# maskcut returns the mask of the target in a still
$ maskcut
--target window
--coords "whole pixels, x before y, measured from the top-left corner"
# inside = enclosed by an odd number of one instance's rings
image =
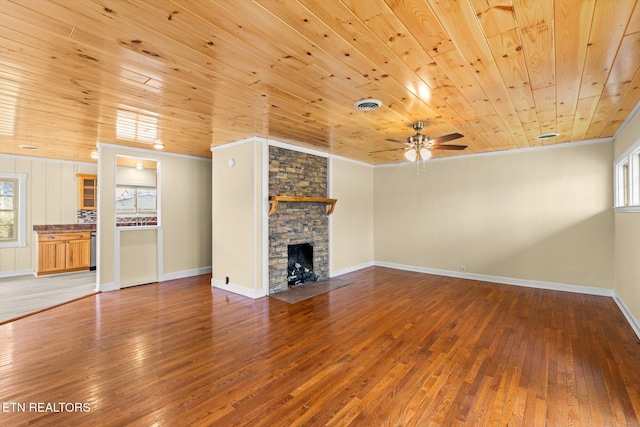
[[[26,245],[26,199],[25,195],[26,189],[26,174],[0,173],[0,247],[20,247]]]
[[[116,214],[151,214],[157,212],[157,204],[156,202],[157,196],[155,188],[139,187],[116,187]]]
[[[0,240],[5,241],[15,241],[18,233],[16,228],[18,216],[18,212],[16,200],[17,192],[17,180],[13,179],[4,179],[0,181]]]
[[[614,164],[614,202],[616,210],[621,211],[627,211],[640,212],[640,139],[619,157]]]
[[[139,226],[157,226],[161,207],[158,182],[159,164],[158,160],[121,155],[117,155],[116,167],[115,198],[116,226],[120,227]]]

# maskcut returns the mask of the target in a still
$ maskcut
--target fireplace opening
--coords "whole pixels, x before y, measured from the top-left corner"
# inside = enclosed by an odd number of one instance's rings
[[[308,282],[313,282],[317,281],[317,276],[313,270],[313,246],[309,243],[304,243],[302,244],[288,245],[288,285],[289,287]]]

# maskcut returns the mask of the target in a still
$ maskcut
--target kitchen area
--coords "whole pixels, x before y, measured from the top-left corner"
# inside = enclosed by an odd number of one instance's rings
[[[96,293],[97,201],[97,174],[76,173],[78,206],[77,215],[77,222],[61,224],[33,224],[31,237],[36,253],[33,274],[4,277],[0,277],[0,294],[2,298],[0,305],[0,324],[45,309]]]
[[[33,226],[33,230],[37,237],[37,264],[35,275],[39,276],[51,274],[67,273],[77,271],[91,271],[96,270],[97,212],[97,175],[77,174],[78,190],[78,204],[77,223],[71,224],[53,224],[43,225],[37,224]]]
[[[77,177],[78,189],[78,199],[77,222],[70,224],[59,224],[33,225],[33,230],[37,237],[37,267],[34,275],[39,276],[79,271],[96,270],[97,251],[97,219],[98,181],[97,175],[78,173]],[[147,228],[155,228],[158,224],[157,193],[157,161],[126,156],[117,156],[117,162],[115,196],[115,218],[117,231],[124,227]]]
[[[74,175],[75,186],[67,177],[65,186],[60,193],[61,199],[70,201],[69,193],[74,192],[75,221],[33,223],[28,238],[34,252],[32,273],[7,277],[0,276],[0,323],[98,292],[96,272],[97,268],[98,223],[97,219],[98,189],[98,175],[80,171]],[[116,232],[119,236],[121,231],[129,231],[120,239],[126,242],[140,232],[155,233],[158,224],[157,193],[157,162],[123,156],[118,156],[115,205]],[[141,278],[131,285],[155,281]],[[140,252],[134,241],[133,255]],[[127,265],[127,256],[121,264]],[[152,274],[152,278],[157,278],[157,274]]]
[[[18,198],[25,204],[19,215],[21,229],[18,241],[0,246],[0,323],[87,295],[195,275],[211,273],[212,245],[211,241],[212,171],[211,159],[176,156],[143,149],[125,149],[120,146],[101,144],[99,164],[82,160],[64,161],[38,157],[0,154],[0,174],[20,176]]]

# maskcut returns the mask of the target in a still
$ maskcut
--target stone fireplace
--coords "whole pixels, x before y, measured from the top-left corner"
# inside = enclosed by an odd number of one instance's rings
[[[313,273],[317,276],[317,280],[327,279],[329,266],[329,252],[328,221],[325,204],[321,203],[298,203],[280,202],[277,210],[269,219],[269,295],[288,289],[289,245],[309,244],[313,250]],[[306,153],[286,149],[275,146],[269,146],[269,196],[284,195],[302,197],[327,197],[327,158]]]

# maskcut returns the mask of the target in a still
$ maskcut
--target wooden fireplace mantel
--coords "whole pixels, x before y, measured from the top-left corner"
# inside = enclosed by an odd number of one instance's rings
[[[277,196],[271,196],[269,199],[270,209],[267,216],[272,216],[276,212],[279,202],[312,203],[325,203],[327,207],[326,215],[328,216],[332,214],[335,208],[336,203],[337,199],[314,197],[304,197],[290,196],[281,195]]]

